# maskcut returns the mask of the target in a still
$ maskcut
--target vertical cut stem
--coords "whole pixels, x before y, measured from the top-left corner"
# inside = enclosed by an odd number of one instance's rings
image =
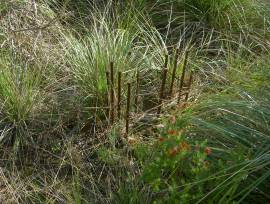
[[[129,82],[127,85],[128,89],[127,94],[127,99],[126,114],[126,136],[128,136],[129,132],[129,123],[130,109],[131,93],[131,85]]]
[[[161,108],[164,96],[164,91],[166,83],[166,81],[168,70],[168,60],[169,56],[167,55],[165,56],[165,60],[164,67],[162,77],[162,81],[159,97],[159,101],[157,113],[159,115],[161,111]]]
[[[172,79],[170,87],[169,95],[172,96],[173,92],[173,88],[175,80],[176,74],[177,64],[178,60],[178,56],[179,48],[177,48],[176,51],[174,60],[173,69],[172,75]]]
[[[139,106],[139,99],[140,85],[139,71],[137,72],[136,87],[136,92],[135,103],[135,107],[138,112]]]
[[[164,91],[166,83],[166,81],[168,70],[166,67],[165,69],[163,69],[162,83],[160,91],[159,102],[158,111],[157,109],[157,114],[159,115],[161,111],[161,108],[164,96]]]
[[[118,114],[118,118],[120,121],[121,117],[121,77],[122,79],[121,75],[122,77],[122,72],[119,71],[118,74],[118,104],[117,108]]]
[[[181,94],[184,82],[185,75],[187,63],[188,55],[189,54],[188,51],[186,51],[184,59],[183,69],[180,81],[180,83],[178,97],[178,103],[180,103],[181,98]]]
[[[110,112],[110,101],[109,96],[110,98],[109,94],[110,84],[109,73],[107,70],[105,74],[106,74],[107,89],[106,96],[105,95],[106,110],[106,114],[109,118]]]

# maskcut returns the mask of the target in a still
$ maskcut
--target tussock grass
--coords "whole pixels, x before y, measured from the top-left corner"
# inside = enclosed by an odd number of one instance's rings
[[[257,198],[261,196],[261,199],[269,200],[266,186],[268,182],[269,172],[269,144],[270,146],[268,122],[269,111],[264,99],[253,97],[247,93],[240,93],[244,99],[241,100],[237,99],[233,100],[230,98],[222,96],[218,99],[214,99],[204,104],[202,109],[197,113],[199,113],[198,117],[194,117],[193,124],[199,128],[196,132],[196,137],[207,138],[211,145],[216,148],[216,158],[229,162],[230,162],[229,157],[235,152],[239,152],[239,163],[232,167],[227,169],[232,171],[231,177],[227,178],[206,195],[201,200],[214,196],[214,199],[221,196],[221,200],[228,202],[234,200],[254,202],[252,191],[260,192]],[[224,169],[219,175],[223,174],[228,170]],[[210,130],[212,134],[208,134]]]
[[[66,43],[64,48],[66,52],[67,62],[69,67],[69,71],[74,80],[76,87],[80,91],[83,101],[87,102],[89,108],[96,107],[102,107],[106,106],[106,94],[108,90],[108,86],[105,72],[109,70],[110,63],[113,62],[114,66],[115,80],[119,70],[123,73],[124,80],[123,87],[124,94],[127,82],[134,82],[137,72],[148,77],[143,78],[142,86],[155,86],[160,81],[157,77],[164,63],[164,55],[168,52],[165,43],[160,34],[142,14],[138,13],[135,17],[133,12],[140,12],[135,10],[127,10],[128,14],[118,17],[114,17],[115,13],[111,14],[112,12],[109,6],[102,14],[95,10],[91,16],[90,26],[83,25],[84,33],[75,35],[71,32],[65,35]],[[152,77],[152,81],[147,79]]]
[[[38,114],[42,105],[42,102],[40,90],[39,91],[41,76],[41,71],[32,69],[31,65],[26,63],[24,64],[18,59],[13,59],[9,56],[3,54],[0,59],[1,63],[0,88],[1,119],[1,126],[2,130],[1,139],[1,143],[9,145],[13,145],[13,150],[16,155],[19,148],[22,144],[26,144],[34,139],[27,133],[29,124],[34,120],[36,114]],[[17,61],[19,60],[19,64]]]

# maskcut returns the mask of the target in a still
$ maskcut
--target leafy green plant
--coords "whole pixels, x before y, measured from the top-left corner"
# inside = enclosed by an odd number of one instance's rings
[[[210,175],[210,166],[212,165],[208,157],[212,154],[211,148],[206,146],[207,145],[206,141],[198,143],[193,142],[191,143],[188,138],[181,133],[181,125],[182,121],[178,121],[176,125],[169,125],[165,130],[152,148],[152,153],[148,152],[151,156],[146,159],[143,168],[142,178],[145,183],[150,185],[153,190],[154,195],[153,200],[157,200],[159,202],[182,202],[186,203],[190,200],[195,199],[199,196],[200,197],[204,192],[205,184],[197,185],[195,188],[191,183],[192,180],[200,180]]]

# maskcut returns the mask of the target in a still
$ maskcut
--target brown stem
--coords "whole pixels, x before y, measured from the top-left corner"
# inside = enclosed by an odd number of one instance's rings
[[[159,115],[161,111],[161,108],[164,96],[164,92],[165,88],[167,75],[168,71],[168,60],[169,56],[167,55],[165,55],[165,59],[163,71],[162,78],[162,83],[159,96],[159,101],[157,113]]]
[[[181,98],[181,94],[184,82],[185,75],[187,63],[188,55],[189,54],[188,51],[186,51],[184,59],[183,69],[180,81],[180,83],[178,97],[178,103],[180,103]]]
[[[128,88],[127,95],[127,99],[126,114],[126,136],[128,136],[129,132],[129,123],[130,109],[131,93],[131,84],[129,83],[127,84]]]
[[[119,71],[118,74],[118,104],[117,108],[118,114],[118,118],[120,121],[121,117],[121,77],[122,79],[121,75],[122,77],[122,72]]]
[[[106,74],[107,89],[105,100],[106,106],[106,114],[109,118],[110,112],[110,105],[109,92],[110,86],[109,73],[107,70],[105,74]]]
[[[164,92],[166,83],[166,81],[168,70],[166,67],[165,69],[163,69],[162,81],[162,85],[161,86],[159,100],[159,104],[157,112],[158,116],[159,115],[161,111],[161,108],[164,96]]]
[[[179,48],[177,48],[176,51],[174,61],[172,76],[172,79],[170,87],[169,95],[172,96],[173,92],[173,88],[175,80],[176,74],[177,64],[178,60],[178,56]]]
[[[168,63],[169,55],[167,53],[165,56],[165,60],[164,67],[165,69],[168,68]]]
[[[140,78],[139,73],[138,71],[137,73],[136,88],[136,92],[135,103],[135,107],[138,112],[139,107],[139,103],[138,105],[139,102],[139,98],[140,86],[140,80],[139,76]]]

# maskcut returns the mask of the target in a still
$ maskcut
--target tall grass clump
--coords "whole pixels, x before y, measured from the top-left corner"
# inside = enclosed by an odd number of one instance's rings
[[[2,128],[7,132],[3,131],[3,137],[1,137],[1,142],[14,143],[24,143],[32,139],[27,136],[26,132],[28,125],[35,116],[35,112],[38,111],[40,103],[42,100],[40,97],[39,87],[41,78],[41,71],[32,68],[31,64],[26,63],[28,62],[23,63],[23,60],[15,59],[8,55],[2,54],[0,59],[1,63],[0,88],[1,117],[1,124]]]
[[[200,42],[204,41],[205,36],[209,35],[214,40],[209,44],[212,49],[216,49],[222,43],[214,39],[221,38],[225,40],[238,41],[243,42],[246,46],[251,44],[254,46],[260,44],[266,45],[267,43],[266,39],[270,39],[267,31],[269,26],[269,7],[266,2],[262,1],[240,0],[227,0],[223,1],[201,0],[186,0],[172,1],[165,0],[161,1],[145,1],[145,4],[151,12],[150,13],[154,23],[162,33],[167,33],[169,40],[176,43],[180,37],[186,42],[192,41],[198,47]],[[170,28],[169,32],[166,30]]]
[[[1,13],[0,43],[1,49],[0,53],[1,69],[1,104],[2,108],[1,115],[1,125],[4,129],[3,133],[3,137],[8,138],[14,141],[14,138],[20,138],[20,142],[28,142],[28,138],[33,141],[28,131],[29,129],[38,131],[38,127],[33,128],[32,122],[40,117],[40,110],[46,94],[50,96],[55,95],[51,90],[60,89],[54,85],[59,84],[58,80],[63,77],[59,66],[64,65],[61,57],[60,42],[62,39],[60,33],[62,27],[57,20],[57,16],[48,5],[46,1],[39,2],[24,0],[26,1],[9,1],[0,3]],[[49,111],[52,99],[49,106],[48,102],[46,111]]]
[[[262,1],[240,0],[223,0],[225,1],[217,0],[216,1],[210,0],[182,0],[170,1],[165,0],[157,2],[152,1],[154,11],[159,8],[164,10],[160,13],[166,14],[167,12],[171,12],[171,17],[172,23],[180,22],[187,25],[190,24],[199,25],[206,28],[214,28],[218,30],[229,29],[232,31],[235,29],[238,30],[246,28],[249,28],[249,26],[255,26],[261,29],[265,28],[266,24],[265,24],[268,20],[264,17],[267,17],[267,10],[270,9],[266,7],[266,3]],[[166,23],[164,21],[159,21],[162,22]],[[154,14],[158,13],[153,12]],[[158,19],[162,20],[162,18]]]
[[[193,121],[199,129],[195,137],[201,137],[206,138],[216,153],[213,158],[222,161],[226,164],[232,163],[214,176],[217,177],[222,176],[229,172],[229,176],[223,180],[201,198],[201,200],[216,199],[226,202],[238,201],[253,202],[260,199],[260,202],[267,202],[269,191],[266,186],[269,185],[269,179],[270,173],[269,168],[270,162],[269,151],[270,147],[269,132],[269,108],[267,108],[267,102],[260,99],[253,98],[251,94],[243,100],[229,100],[225,98],[221,98],[206,104],[205,108],[201,110],[199,117],[195,117]],[[235,165],[229,157],[234,154],[239,160]]]
[[[128,9],[128,14],[121,13],[124,16],[118,15],[122,18],[115,17],[113,12],[114,7],[107,7],[103,13],[97,11],[90,15],[91,22],[89,26],[83,24],[85,32],[78,34],[71,33],[66,35],[66,40],[68,45],[65,49],[69,66],[69,70],[80,93],[82,93],[83,99],[89,106],[96,106],[95,103],[100,107],[105,105],[105,100],[108,87],[106,76],[106,71],[109,71],[111,62],[114,66],[115,80],[119,70],[124,74],[124,84],[136,76],[137,71],[146,73],[150,70],[156,71],[161,69],[163,65],[163,61],[166,51],[166,47],[164,41],[155,28],[151,27],[151,23],[141,14],[135,14],[136,10]],[[148,24],[142,25],[142,21]],[[127,14],[129,17],[125,18]],[[132,18],[129,16],[135,16]]]
[[[270,172],[269,169],[270,161],[269,152],[270,148],[269,109],[268,105],[269,101],[270,88],[267,83],[270,75],[266,73],[269,67],[268,53],[262,56],[249,55],[249,59],[237,52],[236,55],[232,54],[232,58],[227,59],[228,66],[223,76],[229,81],[223,85],[221,90],[214,95],[208,94],[206,98],[201,101],[195,109],[191,118],[192,127],[190,132],[191,138],[202,140],[206,139],[209,145],[213,150],[213,156],[210,162],[214,162],[215,168],[222,164],[220,171],[216,170],[216,174],[208,178],[219,181],[217,184],[213,184],[213,188],[199,199],[200,203],[205,201],[229,203],[231,202],[262,203],[268,202],[270,198],[268,189]]]
[[[101,27],[97,25],[93,26],[93,30],[90,30],[86,37],[84,37],[81,41],[73,37],[69,38],[68,40],[71,46],[68,52],[67,56],[71,65],[70,69],[84,94],[88,97],[96,97],[100,99],[104,96],[105,91],[107,87],[106,81],[106,77],[105,73],[109,68],[110,62],[113,62],[116,70],[123,71],[127,71],[133,65],[134,59],[131,53],[133,50],[133,40],[135,39],[136,33],[131,35],[128,31],[117,29],[113,30],[108,28],[105,21]]]

